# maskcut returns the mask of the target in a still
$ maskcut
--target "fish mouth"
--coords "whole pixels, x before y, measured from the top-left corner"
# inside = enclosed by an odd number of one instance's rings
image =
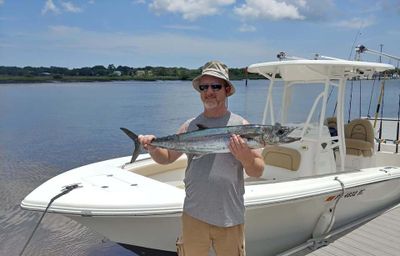
[[[302,138],[300,137],[283,137],[285,138],[281,138],[280,141],[284,143],[289,143],[293,142],[298,141]]]
[[[286,129],[282,129],[282,127],[279,133],[278,131],[279,141],[282,143],[289,143],[293,142],[298,141],[302,138],[301,137],[299,133],[298,127],[287,127]]]

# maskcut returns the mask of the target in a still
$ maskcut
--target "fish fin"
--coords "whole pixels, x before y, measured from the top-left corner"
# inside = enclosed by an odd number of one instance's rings
[[[200,131],[201,130],[207,129],[210,128],[202,124],[196,124],[196,125]]]
[[[194,154],[192,158],[194,160],[199,159],[208,154]]]
[[[133,163],[137,158],[140,152],[140,144],[138,139],[138,135],[137,135],[133,132],[126,128],[121,127],[120,129],[130,138],[133,140],[134,144],[134,150],[132,154],[132,157],[130,163]]]

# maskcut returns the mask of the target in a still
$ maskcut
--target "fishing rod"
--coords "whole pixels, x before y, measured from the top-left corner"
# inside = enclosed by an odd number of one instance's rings
[[[356,47],[356,56],[359,61],[361,53],[365,53],[366,52],[380,56],[380,57],[383,56],[387,57],[391,59],[397,60],[398,65],[397,66],[399,65],[400,57],[389,54],[382,52],[382,46],[384,45],[380,44],[381,48],[380,51],[376,51],[368,48],[363,45],[360,45]],[[384,88],[384,84],[387,74],[385,74],[385,77],[382,82],[381,90],[378,102],[377,109],[376,114],[375,112],[374,128],[376,127],[377,117],[379,112],[380,104],[382,103],[381,115],[381,119],[379,133],[379,139],[378,150],[379,152],[382,140],[381,138],[382,134],[383,111],[383,100]],[[399,97],[399,105],[398,109],[397,128],[397,136],[396,134],[397,139],[394,141],[396,144],[396,152],[397,154],[399,150],[399,146],[400,140],[399,142],[400,124],[400,94]]]
[[[351,83],[351,91],[350,95],[349,110],[348,119],[348,123],[350,123],[351,117],[352,102],[353,94],[353,81],[355,80],[352,80]]]
[[[359,118],[361,118],[362,114],[362,93],[361,78],[359,81]]]
[[[381,104],[384,91],[384,81],[386,80],[382,80],[380,94],[378,100],[377,107],[374,118],[374,126],[372,127],[376,128],[376,125],[380,109]]]
[[[367,117],[369,118],[371,117],[370,115],[370,111],[373,97],[375,85],[376,79],[375,80],[374,78],[372,87],[371,91],[370,100],[369,104]]]
[[[367,52],[373,54],[380,56],[383,56],[400,61],[400,57],[399,57],[382,52],[378,51],[372,50],[368,48],[363,45],[359,45],[356,47],[357,59],[358,61],[360,58],[360,54],[363,53]]]
[[[400,125],[400,93],[399,96],[399,104],[398,109],[397,124],[397,133],[396,137],[397,139],[395,143],[396,143],[396,153],[398,153],[399,147],[399,141]]]
[[[363,23],[365,22],[362,22],[361,26],[360,24],[359,30],[358,30],[353,42],[349,55],[348,60],[350,60],[353,52],[354,47],[358,39],[361,34],[361,30],[362,30],[364,24]],[[356,58],[356,55],[355,56]]]
[[[378,151],[380,151],[381,147],[381,143],[383,142],[382,137],[383,123],[383,119],[382,121],[384,114],[383,110],[384,106],[384,88],[386,77],[386,73],[385,76],[383,80],[382,79],[382,84],[381,93],[380,97],[382,105],[381,110],[381,117],[379,131],[379,136]],[[376,118],[375,121],[376,123]],[[377,115],[376,116],[377,118]]]
[[[245,85],[247,88],[248,84],[248,67],[246,67],[244,68],[245,80]]]

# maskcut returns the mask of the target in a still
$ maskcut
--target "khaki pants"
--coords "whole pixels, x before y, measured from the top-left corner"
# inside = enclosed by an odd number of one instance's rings
[[[217,256],[245,256],[244,239],[244,226],[243,224],[230,227],[220,227],[209,224],[194,218],[183,212],[182,219],[182,227],[183,225],[182,235],[177,242],[177,251],[179,256],[209,256],[210,247],[212,246]]]

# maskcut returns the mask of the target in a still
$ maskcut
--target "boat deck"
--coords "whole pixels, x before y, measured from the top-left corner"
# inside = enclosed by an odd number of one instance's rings
[[[295,255],[322,256],[396,256],[400,255],[400,203],[397,207],[391,210],[362,226],[350,232],[344,236],[326,246],[314,251],[309,250]]]

